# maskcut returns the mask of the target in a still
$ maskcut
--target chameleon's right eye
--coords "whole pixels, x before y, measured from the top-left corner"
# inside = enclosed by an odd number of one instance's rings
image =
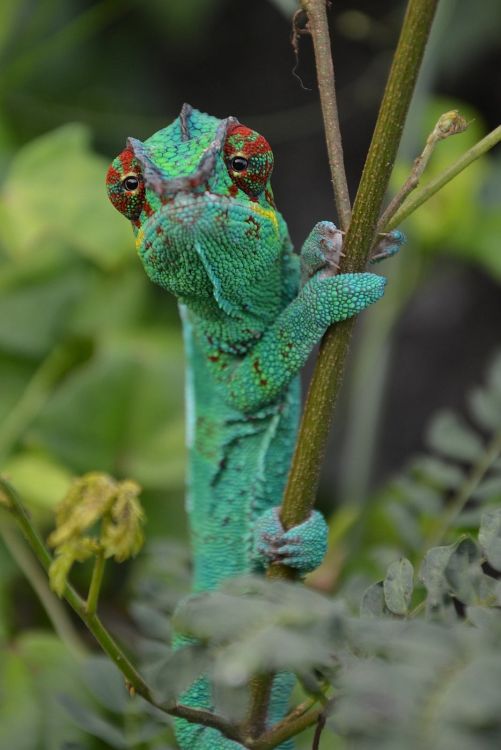
[[[145,196],[145,187],[140,164],[134,155],[131,149],[125,149],[113,162],[108,171],[106,180],[108,195],[112,203],[118,211],[133,221],[138,219],[144,206]]]

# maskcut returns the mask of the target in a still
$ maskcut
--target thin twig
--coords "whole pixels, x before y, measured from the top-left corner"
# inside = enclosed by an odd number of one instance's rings
[[[161,704],[156,701],[150,688],[102,623],[97,615],[88,613],[85,602],[70,584],[66,585],[62,596],[82,620],[104,651],[115,664],[125,678],[127,684],[133,687],[135,691],[151,704],[168,714],[195,723],[216,729],[228,738],[241,741],[241,733],[236,726],[215,714],[180,704]],[[0,508],[4,508],[12,514],[41,565],[47,573],[53,560],[51,555],[34,526],[16,491],[6,480],[0,477]]]
[[[351,219],[351,206],[344,164],[343,150],[336,96],[334,68],[331,50],[329,28],[325,0],[301,0],[301,6],[308,16],[307,28],[311,34],[314,48],[317,77],[328,156],[331,167],[331,174],[336,206],[340,228],[346,231]]]
[[[104,551],[100,550],[96,555],[86,605],[86,610],[88,615],[93,615],[96,613],[103,576],[106,562],[104,554]]]
[[[389,231],[399,225],[420,206],[466,168],[474,161],[495,146],[501,141],[501,124],[462,155],[453,164],[432,180],[431,180],[406,200],[384,228],[384,231]]]
[[[65,609],[55,594],[51,591],[46,577],[24,543],[20,540],[19,535],[8,523],[0,525],[0,534],[10,554],[38,597],[55,631],[61,640],[77,656],[83,656],[87,651],[86,647],[76,631]]]
[[[459,488],[455,495],[447,506],[438,526],[431,531],[423,546],[423,556],[429,548],[437,546],[442,543],[447,532],[458,517],[487,472],[492,466],[501,454],[501,434],[496,434],[487,446],[485,451],[480,457],[477,462],[473,465],[469,474]]]
[[[410,175],[384,211],[378,221],[377,232],[382,233],[394,215],[411,192],[416,188],[438,142],[451,136],[464,132],[469,125],[456,109],[441,115],[427,139],[423,151],[415,160]]]
[[[318,716],[317,724],[314,736],[311,750],[319,750],[320,745],[320,741],[321,735],[326,723],[326,718],[323,713]]]

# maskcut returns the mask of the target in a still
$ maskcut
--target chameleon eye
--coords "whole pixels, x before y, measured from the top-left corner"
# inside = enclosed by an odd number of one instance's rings
[[[143,209],[145,201],[145,186],[141,171],[141,165],[135,157],[131,149],[125,149],[113,162],[108,171],[106,181],[109,199],[117,210],[132,221],[137,221]]]
[[[134,175],[129,175],[122,180],[122,185],[126,191],[131,192],[135,191],[139,185],[139,179]]]
[[[224,148],[224,153],[229,174],[236,186],[253,198],[257,198],[266,188],[273,166],[273,156],[270,146],[264,137],[243,125],[238,124],[229,129]]]
[[[233,171],[237,172],[241,172],[247,169],[248,165],[248,160],[244,157],[240,156],[236,156],[231,159],[230,164]]]

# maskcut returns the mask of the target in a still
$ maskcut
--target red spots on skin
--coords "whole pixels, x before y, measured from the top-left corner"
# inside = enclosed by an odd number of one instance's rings
[[[264,386],[266,386],[268,382],[266,378],[263,377],[260,360],[259,359],[255,359],[252,364],[252,366],[254,370],[259,377],[259,385]]]
[[[247,193],[252,200],[256,200],[266,187],[273,167],[273,156],[270,146],[263,136],[243,125],[235,125],[228,130],[224,150],[224,154],[229,174],[237,187]],[[246,169],[236,170],[232,168],[232,161],[235,156],[245,157],[248,163]]]
[[[233,183],[229,188],[228,192],[230,196],[230,197],[234,197],[237,195],[238,191],[238,187],[237,185]]]
[[[107,191],[111,202],[118,211],[134,222],[138,219],[143,207],[145,192],[145,187],[140,165],[133,153],[131,149],[125,149],[114,161],[108,170],[106,178]],[[123,184],[124,177],[135,175],[138,180],[138,187],[134,190],[126,190]]]
[[[249,238],[259,239],[260,235],[261,226],[254,216],[250,215],[244,220],[249,226],[245,233]]]
[[[275,200],[274,202],[274,197],[271,191],[271,190],[266,189],[268,190],[265,190],[265,198],[268,203],[271,207],[275,209],[276,207]]]

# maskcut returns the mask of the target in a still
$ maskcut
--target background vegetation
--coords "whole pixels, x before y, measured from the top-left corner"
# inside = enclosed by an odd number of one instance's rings
[[[3,166],[0,190],[0,469],[18,487],[34,519],[48,533],[55,503],[63,496],[73,475],[96,469],[137,480],[144,488],[148,547],[133,565],[108,570],[102,604],[108,625],[152,667],[167,656],[168,615],[189,581],[183,507],[183,461],[182,348],[174,302],[149,284],[136,260],[129,228],[107,202],[104,190],[105,168],[130,134],[143,139],[176,116],[183,101],[220,116],[231,114],[266,134],[276,152],[275,195],[298,246],[315,220],[334,217],[310,44],[302,41],[297,80],[292,74],[288,1],[236,3],[229,0],[109,1],[4,0],[0,9],[0,160]],[[392,278],[384,301],[361,321],[331,446],[321,494],[321,506],[331,518],[332,556],[313,581],[319,588],[341,592],[347,611],[325,610],[327,621],[345,622],[370,584],[385,579],[362,598],[365,613],[402,616],[422,601],[422,591],[412,595],[407,565],[400,566],[397,578],[408,582],[396,603],[386,569],[403,555],[419,567],[424,549],[441,543],[444,520],[464,531],[479,528],[481,510],[499,507],[501,487],[496,457],[477,475],[499,432],[501,377],[497,353],[501,276],[498,153],[477,162],[406,223],[409,245],[384,271]],[[158,713],[144,719],[144,705],[128,700],[119,677],[94,651],[94,645],[52,600],[25,547],[5,523],[0,550],[0,747],[27,750],[168,747],[169,736]],[[427,173],[433,175],[499,123],[499,88],[493,81],[500,59],[497,36],[501,15],[497,1],[484,0],[482,13],[465,0],[442,0],[394,177],[399,186],[439,114],[456,107],[472,122],[467,132],[439,145]],[[377,659],[349,671],[349,691],[360,699],[360,711],[342,706],[332,722],[361,747],[401,747],[404,728],[410,744],[426,722],[416,713],[415,725],[405,720],[420,690],[427,691],[433,663],[431,624],[415,621],[404,635],[390,616],[376,626],[394,672],[383,670]],[[350,184],[356,187],[403,12],[402,1],[380,4],[342,0],[332,14],[341,119]],[[465,686],[484,684],[472,722],[492,733],[455,747],[495,747],[499,665],[488,654],[499,633],[482,608],[500,598],[487,572],[499,570],[495,516],[484,520],[479,544],[459,541],[443,558],[434,593],[439,621],[477,607],[472,615],[491,635],[457,635],[442,647],[445,674],[459,652],[472,654],[473,674]],[[457,693],[440,715],[453,726],[475,696]],[[458,591],[457,570],[464,563],[471,573],[471,589]],[[355,651],[371,650],[363,626],[355,625]],[[413,458],[427,446],[447,459]],[[315,605],[309,600],[289,602],[294,611]],[[474,383],[473,418],[465,410]],[[88,580],[84,565],[76,573],[76,582]],[[442,602],[443,580],[454,595]],[[446,518],[451,498],[458,517]],[[443,409],[428,429],[430,416]]]

